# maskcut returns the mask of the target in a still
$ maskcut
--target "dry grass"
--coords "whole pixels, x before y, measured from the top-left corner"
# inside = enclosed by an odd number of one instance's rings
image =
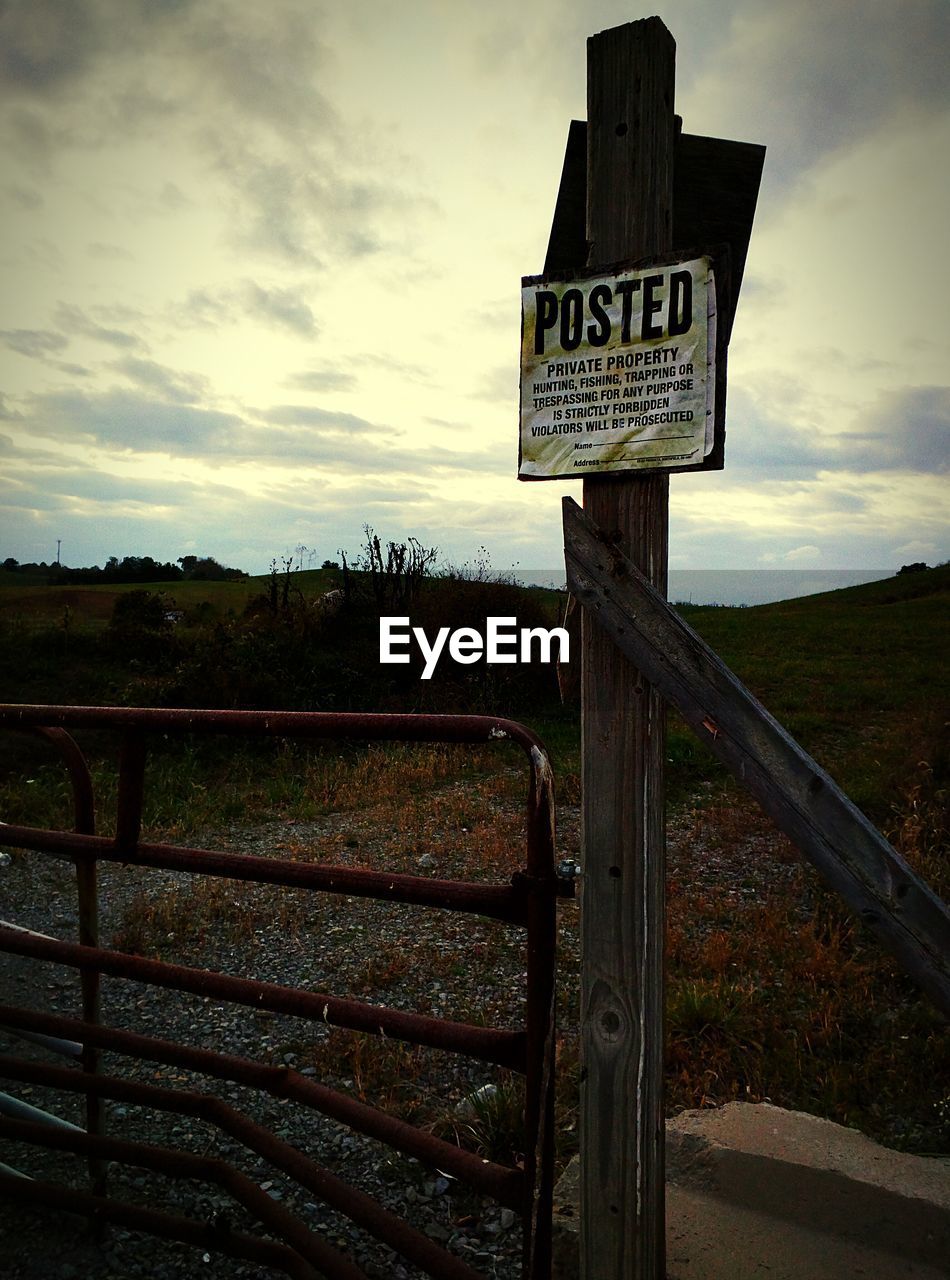
[[[950,1107],[946,1088],[950,1043],[945,1025],[872,936],[848,914],[753,805],[730,788],[710,788],[671,821],[668,900],[667,1098],[670,1109],[766,1099],[856,1125],[893,1144],[919,1150],[950,1151]],[[484,776],[486,757],[455,749],[420,747],[302,758],[287,752],[291,778],[251,781],[250,812],[271,818],[269,849],[277,856],[455,878],[504,882],[521,863],[524,837],[523,778],[514,771]],[[412,996],[411,1007],[475,1022],[505,1025],[512,1017],[523,970],[522,947],[514,932],[474,919],[439,916],[438,925],[375,937],[370,958],[349,956],[351,907],[344,900],[198,878],[192,888],[142,896],[129,911],[113,945],[158,955],[199,956],[212,929],[252,949],[263,925],[312,938],[316,921],[340,947],[333,988],[382,1002]],[[466,1128],[454,1111],[466,1091],[486,1078],[462,1075],[449,1097],[427,1051],[335,1030],[330,1037],[303,1047],[319,1070],[417,1122]],[[950,894],[943,756],[933,739],[926,760],[911,770],[894,804],[889,834],[904,856],[944,895]],[[565,903],[560,910],[558,1010],[562,1031],[559,1111],[565,1142],[573,1142],[577,1084],[577,908]],[[291,799],[309,794],[318,819],[288,821]],[[563,853],[576,853],[574,817],[562,809]],[[510,1133],[512,1106],[499,1102],[497,1128]],[[433,1005],[430,983],[440,987],[440,1003]],[[487,1135],[465,1140],[491,1146]]]
[[[674,857],[668,919],[668,1102],[674,1107],[712,1106],[732,1100],[769,1101],[810,1111],[861,1128],[893,1144],[913,1149],[950,1150],[945,1101],[950,1039],[945,1023],[884,949],[823,885],[810,867],[794,865],[794,851],[778,836],[769,841],[767,824],[749,803],[737,797],[730,809],[717,804],[701,812],[702,825]],[[899,847],[915,867],[946,894],[949,869],[936,834],[944,821],[941,798],[918,781],[909,787],[903,809],[895,818]],[[715,872],[703,886],[696,864],[707,858]],[[738,865],[738,877],[727,876],[721,868]]]

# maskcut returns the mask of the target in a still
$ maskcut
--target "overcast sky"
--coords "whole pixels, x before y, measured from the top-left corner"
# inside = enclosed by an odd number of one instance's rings
[[[0,557],[53,561],[60,538],[64,564],[103,563],[108,556],[208,554],[256,573],[299,544],[322,560],[359,547],[365,521],[387,539],[415,535],[460,565],[487,548],[495,569],[561,565],[560,496],[581,484],[517,482],[520,276],[541,271],[570,119],[585,117],[586,36],[657,11],[677,40],[677,107],[686,131],[766,144],[769,151],[730,354],[725,471],[671,479],[672,568],[883,568],[948,559],[948,201],[950,5],[944,0],[674,0],[640,11],[611,0],[400,0],[319,4],[304,0],[0,0],[0,447],[3,451]]]

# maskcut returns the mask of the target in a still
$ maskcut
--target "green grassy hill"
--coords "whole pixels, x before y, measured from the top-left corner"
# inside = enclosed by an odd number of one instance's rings
[[[922,763],[940,763],[947,753],[948,681],[946,655],[950,647],[950,566],[749,609],[683,608],[683,615],[783,725],[844,786],[856,803],[879,822],[885,819],[897,782]]]
[[[0,623],[17,618],[32,624],[59,622],[68,606],[74,625],[104,625],[110,619],[117,596],[138,590],[161,593],[168,599],[170,607],[188,610],[207,604],[216,616],[241,613],[253,598],[269,591],[270,575],[261,575],[238,581],[179,580],[168,582],[48,586],[41,581],[24,580],[24,575],[0,570]],[[309,570],[291,574],[293,587],[310,599],[338,585],[339,572],[331,570]]]

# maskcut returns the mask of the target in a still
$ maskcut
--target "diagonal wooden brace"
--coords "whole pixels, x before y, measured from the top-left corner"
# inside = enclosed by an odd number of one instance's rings
[[[676,708],[697,735],[759,801],[762,808],[881,940],[945,1015],[950,1016],[950,910],[838,787],[831,777],[803,750],[572,499],[563,498],[565,553],[569,591],[651,684]]]

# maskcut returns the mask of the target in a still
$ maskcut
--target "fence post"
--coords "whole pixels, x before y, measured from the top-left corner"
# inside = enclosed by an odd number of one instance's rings
[[[584,617],[582,711],[583,856],[581,1015],[582,1052],[580,1212],[582,1280],[661,1280],[665,1275],[664,1118],[662,1091],[663,1048],[665,859],[663,774],[666,713],[661,699],[595,623]],[[587,239],[591,243],[590,266],[663,253],[672,246],[675,41],[660,19],[653,17],[604,32],[588,40]],[[668,478],[664,473],[585,478],[584,508],[665,596],[667,574]]]
[[[62,727],[40,726],[33,731],[56,748],[69,771],[73,800],[74,832],[81,834],[96,835],[95,803],[92,780],[86,760],[74,739]],[[78,940],[81,945],[95,947],[99,945],[97,860],[93,857],[77,856],[75,860],[78,912]],[[96,969],[82,969],[80,974],[83,1020],[98,1027],[100,1019],[100,976]],[[104,1114],[99,1096],[93,1091],[85,1096],[86,1130],[90,1136],[104,1136]],[[90,1154],[88,1161],[91,1187],[95,1194],[104,1194],[108,1162]],[[98,1047],[85,1042],[82,1047],[81,1061],[83,1072],[93,1075],[99,1074],[101,1056]]]

